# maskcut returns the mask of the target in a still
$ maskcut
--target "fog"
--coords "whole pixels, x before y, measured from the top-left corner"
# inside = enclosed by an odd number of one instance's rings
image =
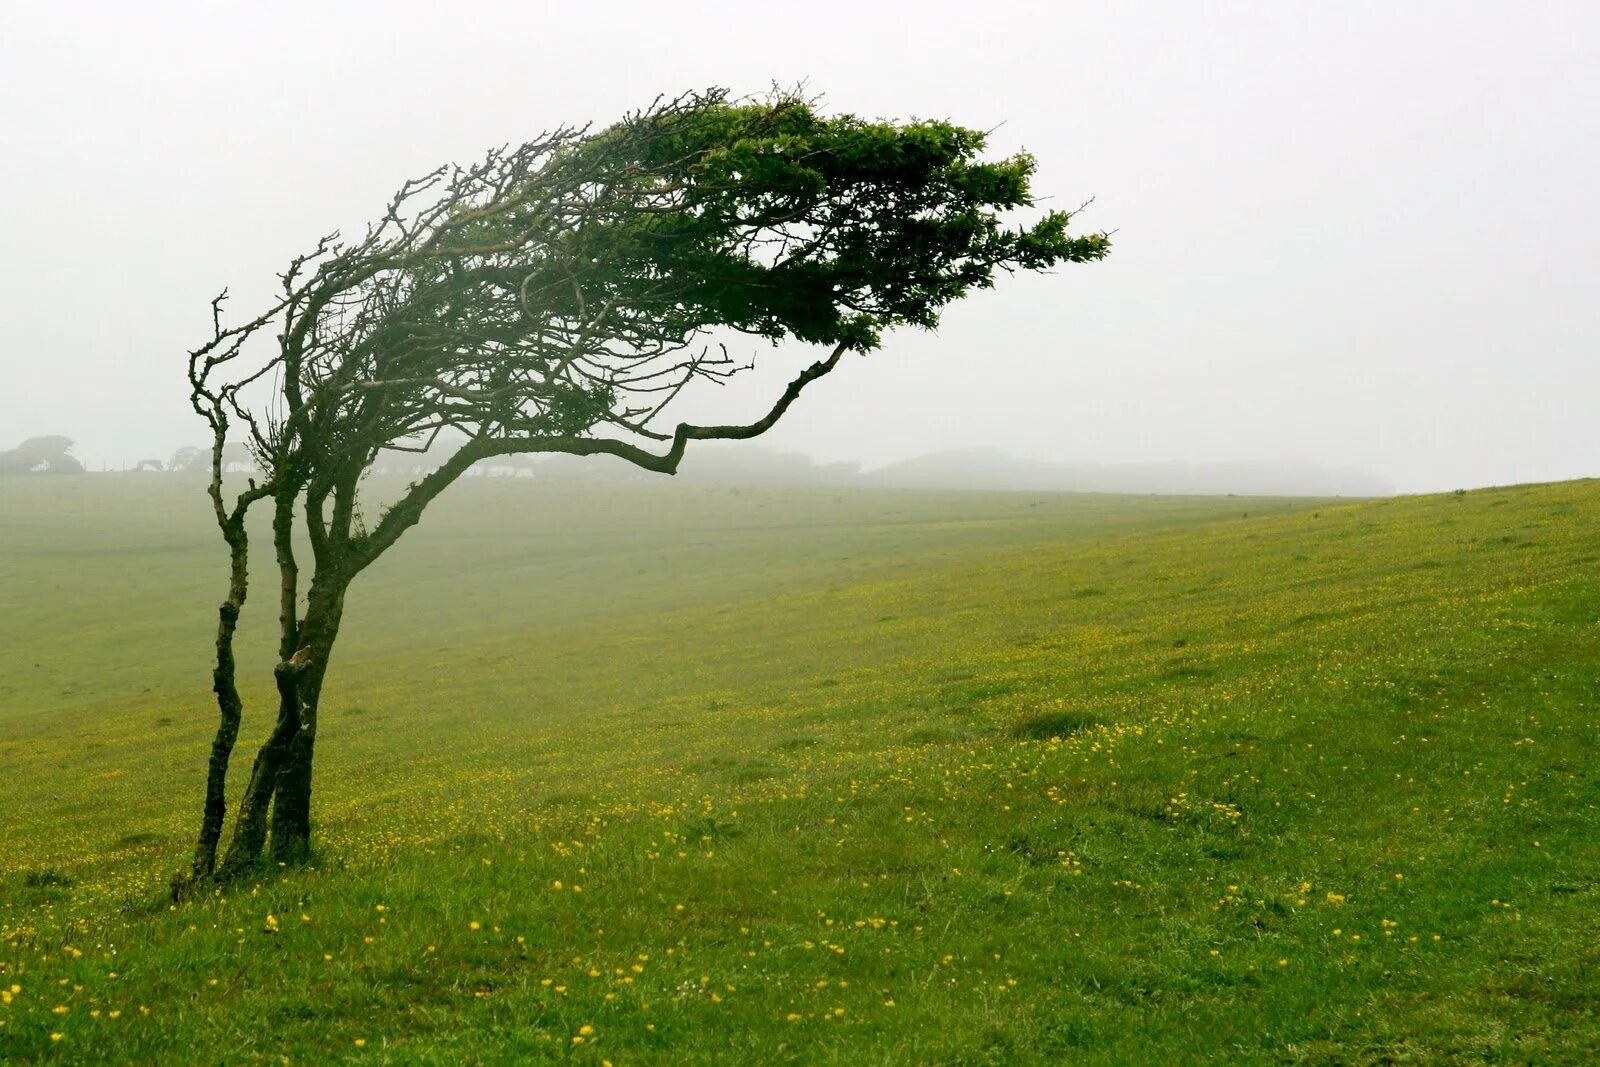
[[[1028,148],[1041,162],[1035,188],[1068,208],[1093,197],[1082,226],[1116,231],[1109,260],[1044,276],[1014,276],[951,307],[938,333],[901,332],[813,387],[763,445],[872,469],[926,454],[996,449],[1027,463],[1132,468],[1179,464],[1346,471],[1404,492],[1600,474],[1600,298],[1600,7],[1590,4],[1049,4],[407,3],[5,4],[0,16],[0,449],[37,434],[67,433],[90,470],[125,465],[204,437],[187,404],[183,354],[209,332],[207,301],[227,285],[241,313],[259,303],[288,259],[328,230],[361,228],[403,178],[568,121],[610,119],[661,94],[720,84],[741,93],[803,81],[835,110],[894,117],[932,116],[993,130],[995,154]],[[765,368],[695,408],[750,416],[805,355],[739,342]]]

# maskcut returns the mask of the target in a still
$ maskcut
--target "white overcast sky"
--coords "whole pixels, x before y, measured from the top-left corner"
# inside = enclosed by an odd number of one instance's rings
[[[1293,460],[1364,467],[1404,491],[1600,475],[1600,3],[1264,3],[766,2],[29,3],[0,0],[0,448],[37,433],[68,433],[90,466],[161,455],[202,435],[186,404],[183,353],[206,334],[208,297],[231,285],[243,312],[288,258],[325,231],[363,225],[402,178],[568,120],[609,119],[660,94],[719,84],[744,93],[803,80],[835,110],[889,117],[939,117],[995,131],[997,153],[1026,147],[1040,158],[1037,190],[1065,207],[1096,198],[1084,225],[1117,231],[1106,263],[1010,279],[951,308],[938,334],[900,333],[809,391],[769,443],[870,465],[936,450],[994,444],[1025,457],[1091,462]],[[754,411],[764,398],[748,385],[719,398]]]

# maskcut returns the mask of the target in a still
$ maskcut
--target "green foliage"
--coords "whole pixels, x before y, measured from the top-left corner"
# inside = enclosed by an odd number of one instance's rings
[[[552,387],[542,418],[545,431],[552,434],[573,436],[581,434],[602,420],[611,412],[616,401],[616,390],[603,383],[575,383],[559,382]]]
[[[575,155],[601,157],[616,181],[626,183],[634,173],[649,190],[676,183],[686,190],[679,210],[622,219],[612,227],[575,234],[575,239],[604,248],[622,278],[694,277],[676,313],[769,337],[869,349],[893,326],[935,327],[941,309],[973,288],[989,287],[997,269],[1046,269],[1059,263],[1097,261],[1110,249],[1106,234],[1068,235],[1069,213],[1054,211],[1027,225],[1008,226],[1002,213],[1031,205],[1032,156],[983,161],[984,134],[941,121],[898,123],[822,114],[798,97],[780,94],[768,100],[734,103],[717,94],[695,105],[619,124],[574,149]],[[654,125],[656,136],[639,138],[638,120]]]

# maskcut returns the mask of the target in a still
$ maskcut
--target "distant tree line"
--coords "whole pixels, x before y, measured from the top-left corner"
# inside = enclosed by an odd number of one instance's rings
[[[26,439],[14,449],[0,452],[0,475],[61,474],[83,474],[85,468],[71,453],[74,443],[70,438],[60,435],[46,435]]]
[[[65,435],[45,435],[26,439],[14,449],[0,451],[0,475],[67,474],[85,474],[84,465],[71,454],[75,442]],[[156,458],[141,459],[132,467],[136,471],[171,472],[205,474],[210,472],[212,452],[210,447],[181,446],[166,462]],[[244,443],[228,443],[221,456],[224,472],[255,471],[259,466]]]
[[[181,446],[166,463],[165,470],[171,472],[209,473],[212,459],[211,447]],[[257,470],[257,464],[246,445],[236,442],[230,442],[223,446],[220,457],[224,472]],[[161,471],[163,467],[159,460],[149,459],[140,462],[137,469]]]

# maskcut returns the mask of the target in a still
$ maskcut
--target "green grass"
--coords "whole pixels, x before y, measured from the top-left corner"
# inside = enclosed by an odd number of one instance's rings
[[[1600,838],[1596,703],[1600,686],[1600,486],[1590,482],[1361,503],[1204,499],[465,485],[356,588],[324,704],[315,866],[171,910],[161,891],[190,844],[209,733],[206,648],[223,559],[193,486],[169,478],[0,484],[0,990],[0,1059],[275,1062],[978,1063],[1585,1063],[1600,1040]],[[264,573],[254,602],[247,731],[265,728],[270,614]]]

